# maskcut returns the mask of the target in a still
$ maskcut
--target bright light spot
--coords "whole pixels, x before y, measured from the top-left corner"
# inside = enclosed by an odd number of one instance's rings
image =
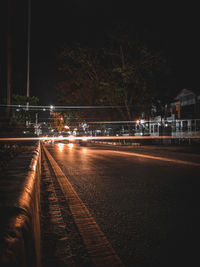
[[[142,123],[146,122],[144,120],[140,120],[141,124]]]
[[[43,107],[43,111],[46,111],[45,107],[44,109]]]
[[[58,145],[60,153],[61,152],[63,151],[64,144],[63,143],[59,143]]]
[[[71,143],[69,143],[68,146],[71,150],[72,149],[74,145]]]
[[[54,109],[54,106],[52,105],[50,105],[50,109]]]
[[[85,148],[83,148],[82,151],[83,153],[87,153],[87,149]]]
[[[71,140],[71,141],[75,139],[73,135],[71,135],[70,137],[69,135],[69,140]]]
[[[83,141],[87,141],[89,139],[87,137],[83,137],[82,140]]]
[[[65,129],[69,129],[69,126],[65,125],[64,127]]]
[[[33,166],[32,165],[34,172],[36,170],[37,162],[35,159]]]
[[[136,121],[137,125],[140,121],[138,120]]]

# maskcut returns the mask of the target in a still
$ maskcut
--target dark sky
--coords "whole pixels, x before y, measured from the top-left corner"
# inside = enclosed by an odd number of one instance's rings
[[[155,48],[162,51],[170,63],[172,67],[175,79],[175,87],[179,90],[183,88],[187,88],[198,92],[200,91],[199,72],[200,47],[199,34],[199,24],[198,7],[182,3],[178,5],[172,4],[168,1],[153,5],[151,0],[148,4],[143,1],[128,1],[124,0],[119,3],[115,1],[105,0],[98,1],[84,0],[55,0],[51,1],[43,0],[32,0],[31,27],[31,51],[30,94],[38,96],[41,104],[54,104],[56,100],[55,88],[57,81],[61,80],[62,76],[58,71],[58,66],[57,55],[64,43],[70,43],[74,40],[88,39],[88,42],[99,38],[105,30],[117,22],[122,21],[127,23],[132,31],[137,32],[141,39],[146,40]],[[12,4],[12,89],[13,93],[26,94],[27,27],[27,0],[11,0]],[[1,1],[1,60],[0,64],[1,80],[1,91],[5,91],[6,87],[6,68],[7,0]]]

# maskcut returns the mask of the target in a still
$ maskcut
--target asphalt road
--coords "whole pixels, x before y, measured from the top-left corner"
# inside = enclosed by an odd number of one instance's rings
[[[120,149],[96,146],[81,147],[77,145],[70,147],[66,144],[55,144],[46,146],[63,171],[78,194],[81,199],[87,207],[121,259],[126,266],[180,266],[183,264],[190,266],[198,266],[200,262],[199,255],[199,243],[200,237],[199,233],[200,219],[199,211],[200,195],[199,191],[200,185],[200,156],[175,149],[145,148],[126,149],[126,151],[120,151]]]

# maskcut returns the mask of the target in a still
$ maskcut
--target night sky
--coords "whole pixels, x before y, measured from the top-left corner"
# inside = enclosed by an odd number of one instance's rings
[[[141,40],[146,42],[155,49],[162,51],[172,68],[174,76],[174,85],[177,91],[186,88],[194,91],[200,93],[199,70],[199,66],[200,52],[198,7],[182,3],[178,5],[172,4],[168,1],[153,5],[151,0],[148,4],[143,1],[120,1],[120,2],[105,0],[97,1],[90,1],[72,0],[74,1],[60,0],[51,1],[43,0],[32,0],[31,29],[31,49],[30,82],[30,94],[39,97],[40,103],[45,105],[56,104],[56,94],[55,87],[57,82],[63,79],[63,75],[58,70],[58,61],[57,56],[63,45],[75,41],[87,40],[88,42],[98,40],[103,34],[106,29],[110,28],[118,22],[125,22],[131,30],[135,32]],[[26,94],[27,27],[27,1],[23,0],[11,0],[12,4],[12,92],[19,94]],[[0,68],[1,80],[0,84],[1,88],[1,98],[6,94],[6,65],[7,15],[7,0],[1,1],[1,55]]]

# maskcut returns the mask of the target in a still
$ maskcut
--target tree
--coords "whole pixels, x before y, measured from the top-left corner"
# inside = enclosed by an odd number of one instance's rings
[[[138,117],[141,112],[150,113],[152,104],[158,102],[159,95],[157,94],[156,81],[158,75],[162,76],[162,73],[166,73],[166,62],[163,58],[160,53],[151,51],[144,45],[133,39],[127,34],[120,30],[112,34],[107,35],[104,43],[88,45],[77,44],[72,47],[65,47],[60,56],[62,60],[62,65],[60,69],[65,72],[66,78],[64,82],[60,83],[57,87],[59,102],[63,104],[78,105],[99,105],[120,106],[115,113],[117,116],[126,120],[132,120]],[[79,117],[88,117],[88,112],[79,112]],[[100,113],[95,112],[95,116],[100,117]],[[106,114],[111,114],[107,112]]]
[[[160,55],[151,53],[146,47],[139,46],[138,44],[124,44],[119,44],[119,46],[114,55],[112,51],[106,51],[106,55],[112,54],[112,63],[110,69],[109,74],[106,78],[101,84],[104,91],[103,98],[102,102],[106,102],[112,105],[116,105],[117,104],[125,107],[125,109],[120,109],[121,112],[124,118],[131,120],[138,117],[141,112],[149,113],[153,102],[154,96],[154,92],[152,86],[151,87],[157,67],[162,63]]]
[[[59,132],[59,133],[63,131],[64,131],[65,128],[64,127],[65,125],[63,117],[61,113],[57,112],[55,112],[51,111],[50,116],[51,114],[51,118],[50,127],[57,132]]]

